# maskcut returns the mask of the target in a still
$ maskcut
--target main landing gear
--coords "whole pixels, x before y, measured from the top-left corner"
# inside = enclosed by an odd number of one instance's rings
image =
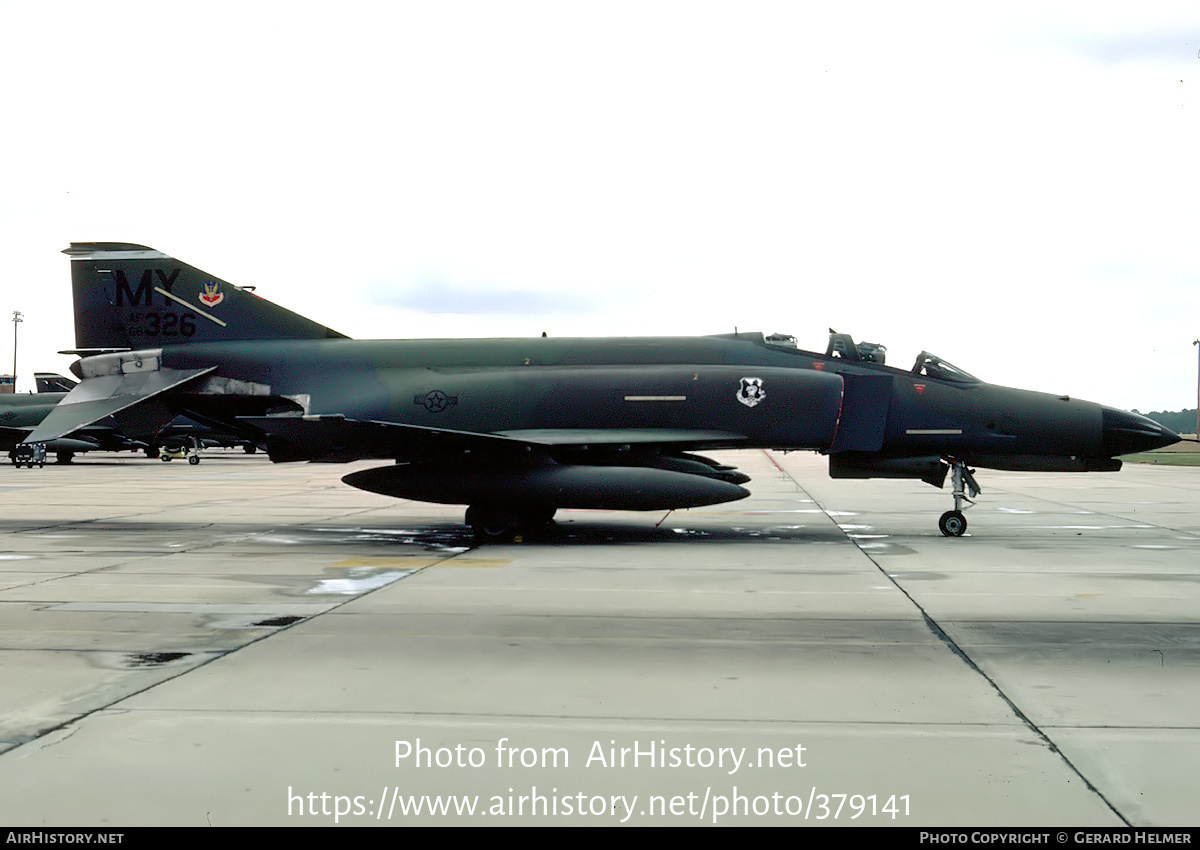
[[[553,518],[556,511],[554,507],[535,505],[523,505],[473,504],[466,509],[465,523],[471,527],[477,542],[484,543],[500,543],[513,542],[516,537],[546,531],[553,523]]]
[[[967,528],[967,520],[962,512],[973,504],[973,500],[981,491],[971,472],[962,461],[951,461],[953,494],[955,502],[955,509],[944,513],[939,520],[939,529],[944,536],[962,536]]]

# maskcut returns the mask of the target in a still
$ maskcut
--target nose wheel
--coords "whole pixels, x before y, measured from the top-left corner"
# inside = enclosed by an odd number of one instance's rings
[[[968,523],[962,511],[974,504],[973,500],[981,491],[971,472],[963,461],[951,461],[953,494],[956,508],[941,515],[939,521],[939,529],[944,536],[953,537],[962,536],[966,531]]]
[[[939,520],[939,528],[942,534],[946,536],[961,536],[965,533],[967,526],[967,520],[961,511],[955,510],[951,510],[942,514]]]

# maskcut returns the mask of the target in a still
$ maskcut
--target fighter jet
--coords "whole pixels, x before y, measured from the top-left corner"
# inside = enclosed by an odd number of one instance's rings
[[[16,447],[26,441],[27,437],[68,394],[66,389],[49,389],[57,383],[52,378],[64,380],[68,388],[75,382],[47,373],[37,373],[38,393],[0,395],[0,451],[5,451],[14,465],[18,464]],[[95,450],[120,451],[133,449],[144,445],[122,433],[113,421],[104,419],[88,424],[73,432],[45,442],[43,447],[46,453],[55,453],[58,463],[70,463],[77,454]]]
[[[483,539],[501,539],[548,524],[559,508],[662,510],[716,504],[748,497],[747,476],[695,452],[736,448],[809,450],[827,454],[832,478],[913,478],[941,488],[950,475],[954,504],[938,521],[942,534],[960,537],[968,527],[963,512],[980,492],[972,467],[1027,471],[1116,471],[1120,455],[1172,444],[1180,438],[1148,418],[1083,400],[991,385],[931,353],[922,352],[910,370],[886,365],[886,349],[832,331],[825,353],[800,350],[791,336],[743,332],[702,337],[354,340],[151,248],[128,243],[75,243],[69,248],[76,313],[76,372],[83,380],[27,439],[51,440],[100,417],[149,403],[255,435],[275,461],[389,460],[388,464],[352,473],[342,480],[364,490],[402,498],[467,506],[466,521]]]

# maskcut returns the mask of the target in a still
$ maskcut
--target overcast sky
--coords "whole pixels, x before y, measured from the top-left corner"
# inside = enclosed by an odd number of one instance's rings
[[[33,370],[65,370],[73,359],[54,352],[73,346],[66,247],[70,241],[113,240],[149,245],[356,337],[703,334],[743,330],[792,333],[804,347],[824,351],[828,327],[889,346],[889,363],[907,368],[923,347],[990,382],[1058,392],[1143,411],[1195,407],[1200,309],[1200,7],[1195,3],[1035,3],[631,2],[301,2],[43,2],[0,6],[1,236],[7,255],[0,320],[21,309],[19,388],[31,390]],[[12,369],[12,323],[0,332],[0,372]]]

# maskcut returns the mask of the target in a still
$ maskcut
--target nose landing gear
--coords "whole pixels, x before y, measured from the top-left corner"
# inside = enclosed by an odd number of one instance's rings
[[[973,500],[981,491],[971,472],[963,461],[951,460],[953,494],[955,502],[955,509],[946,512],[939,518],[939,529],[944,536],[962,536],[967,528],[967,520],[962,512],[973,504]]]

